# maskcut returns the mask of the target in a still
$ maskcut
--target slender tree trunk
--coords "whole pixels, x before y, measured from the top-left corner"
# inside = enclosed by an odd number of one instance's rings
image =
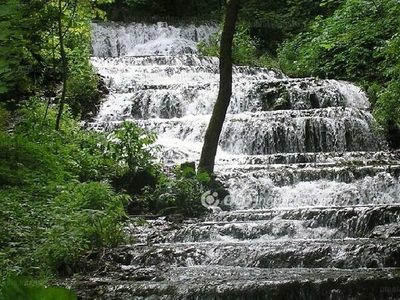
[[[198,168],[199,172],[206,172],[211,175],[214,170],[214,166],[218,143],[227,110],[229,105],[232,92],[232,45],[236,22],[240,4],[240,0],[230,0],[227,6],[227,8],[224,25],[221,37],[219,69],[220,69],[220,79],[219,92],[205,136],[200,161]]]
[[[56,121],[55,129],[58,130],[60,129],[60,125],[61,119],[63,112],[66,96],[67,82],[67,61],[64,44],[64,40],[62,24],[62,12],[63,14],[62,0],[59,0],[58,3],[59,14],[58,21],[58,31],[59,39],[60,53],[62,64],[62,91]]]

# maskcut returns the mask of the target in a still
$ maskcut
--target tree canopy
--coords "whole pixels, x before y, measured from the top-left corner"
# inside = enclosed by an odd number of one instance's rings
[[[65,91],[65,96],[75,115],[85,114],[81,101],[83,97],[88,101],[99,101],[99,96],[96,92],[98,81],[89,62],[90,50],[90,22],[94,17],[102,15],[101,11],[97,9],[94,1],[78,0],[53,0],[39,1],[7,0],[0,3],[0,30],[1,34],[0,49],[0,101],[14,107],[22,100],[38,92],[43,92],[53,96],[58,94],[59,87],[65,77],[64,87],[70,83],[70,88]]]

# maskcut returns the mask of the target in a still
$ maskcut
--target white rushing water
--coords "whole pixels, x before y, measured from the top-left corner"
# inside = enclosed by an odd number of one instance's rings
[[[216,30],[215,25],[184,25],[177,27],[171,26],[164,22],[159,22],[155,24],[150,24],[134,23],[121,25],[117,23],[107,23],[106,30],[103,23],[92,23],[92,52],[94,56],[99,57],[139,56],[160,55],[173,55],[185,53],[197,53],[196,49],[198,42],[209,39]]]
[[[130,223],[125,230],[135,238],[135,243],[104,253],[99,263],[103,265],[88,282],[87,299],[92,299],[95,293],[103,299],[287,299],[291,300],[328,299],[394,299],[396,295],[384,291],[397,287],[400,279],[400,262],[398,252],[400,245],[400,152],[390,152],[379,134],[365,94],[355,85],[342,81],[311,78],[292,79],[279,72],[260,68],[234,67],[232,99],[221,135],[215,168],[219,179],[228,186],[231,195],[219,200],[213,190],[203,194],[209,204],[220,204],[212,207],[213,212],[198,219],[176,220],[180,215],[148,219],[145,227]],[[188,161],[198,162],[204,134],[217,96],[219,81],[218,58],[200,56],[196,49],[196,43],[209,37],[217,28],[212,25],[171,26],[164,23],[120,25],[93,23],[93,63],[111,91],[91,126],[99,130],[112,130],[121,120],[129,120],[157,134],[162,149],[158,159],[169,166]],[[86,287],[79,283],[79,290]]]
[[[341,81],[310,78],[302,79],[292,79],[277,71],[260,68],[234,67],[233,93],[221,137],[217,157],[216,170],[228,185],[232,196],[230,203],[235,209],[317,206],[333,206],[398,203],[400,193],[397,162],[392,167],[376,165],[376,160],[368,159],[369,154],[385,149],[386,145],[377,133],[373,118],[369,110],[369,102],[364,93],[355,85]],[[95,23],[93,27],[93,54],[92,63],[103,77],[111,92],[102,106],[94,124],[97,129],[110,128],[123,120],[131,120],[158,134],[158,142],[164,149],[160,157],[166,164],[176,164],[186,161],[198,161],[204,134],[218,91],[219,79],[218,58],[204,57],[197,54],[196,44],[209,38],[217,29],[215,25],[187,26],[176,27],[161,23],[150,25],[138,24],[124,25]],[[315,157],[324,153],[332,158],[330,163],[318,161]],[[280,156],[271,160],[271,154]]]

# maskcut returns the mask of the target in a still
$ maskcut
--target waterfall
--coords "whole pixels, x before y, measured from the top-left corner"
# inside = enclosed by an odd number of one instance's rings
[[[147,24],[133,23],[127,26],[116,23],[92,23],[92,50],[93,56],[100,57],[140,56],[159,55],[173,55],[185,53],[197,53],[196,46],[199,41],[207,40],[215,31],[217,27],[210,25],[203,25],[197,26],[193,25],[189,25],[177,27],[171,26],[164,22],[159,22],[153,25]]]
[[[289,78],[280,71],[236,66],[233,70],[233,93],[220,139],[215,168],[218,176],[228,187],[231,196],[219,200],[224,206],[202,220],[189,220],[180,225],[163,220],[149,220],[146,227],[130,226],[127,230],[136,236],[136,244],[126,246],[119,255],[109,255],[108,264],[121,279],[115,281],[106,277],[89,279],[98,282],[105,299],[243,299],[388,299],[396,296],[400,275],[399,242],[400,200],[400,152],[390,152],[371,113],[368,99],[360,88],[348,82],[313,78]],[[163,163],[172,165],[187,161],[198,161],[205,131],[217,96],[219,83],[218,58],[199,56],[196,43],[209,39],[217,29],[214,24],[172,26],[165,23],[124,25],[109,23],[94,23],[93,27],[92,64],[105,79],[110,92],[91,126],[99,130],[110,130],[121,121],[129,120],[157,134],[162,151],[159,158]]]
[[[377,184],[372,185],[378,190],[362,192],[369,181],[380,183],[378,175],[385,171],[389,177],[393,175],[394,169],[384,170],[359,157],[348,156],[341,164],[333,163],[328,165],[306,160],[306,153],[333,153],[342,157],[344,153],[376,152],[386,149],[386,144],[377,131],[368,100],[364,93],[355,85],[342,81],[311,78],[299,79],[289,78],[280,72],[261,68],[235,67],[233,78],[233,94],[220,140],[216,169],[225,178],[237,208],[262,208],[287,206],[318,205],[329,206],[344,203],[350,195],[356,195],[358,205],[379,202],[379,197],[390,203],[399,201],[397,184],[387,188]],[[207,39],[217,29],[210,25],[197,26],[190,25],[180,28],[160,23],[154,25],[134,24],[129,26],[93,24],[93,64],[105,78],[111,93],[101,109],[95,123],[96,128],[109,128],[123,120],[132,120],[150,131],[157,133],[164,151],[160,156],[165,162],[175,164],[188,160],[198,160],[205,130],[218,92],[219,78],[218,62],[216,58],[199,56],[195,46],[198,41]],[[275,154],[282,156],[297,155],[304,158],[303,165],[293,162],[278,170],[270,164],[253,163],[250,168],[239,161],[250,160],[256,156],[264,158]],[[351,169],[352,164],[366,163],[363,169]],[[116,53],[116,44],[125,51]],[[115,44],[109,43],[110,38]]]

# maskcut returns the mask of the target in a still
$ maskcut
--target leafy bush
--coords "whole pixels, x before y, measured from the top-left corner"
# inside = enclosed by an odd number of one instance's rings
[[[280,60],[282,64],[283,71],[295,75],[303,75],[302,72],[321,77],[337,77],[349,79],[358,79],[363,78],[371,80],[381,76],[382,66],[384,57],[382,51],[389,39],[397,32],[399,25],[398,16],[399,12],[398,3],[392,0],[366,2],[358,0],[348,0],[340,9],[336,10],[332,17],[326,18],[318,17],[308,32],[299,34],[294,39],[283,44],[279,52]]]
[[[242,22],[236,26],[236,31],[234,36],[232,53],[233,63],[236,65],[241,65],[257,67],[263,67],[276,68],[278,65],[275,59],[270,54],[266,53],[260,55],[258,48],[259,41],[250,35],[250,26]],[[219,57],[219,48],[221,29],[208,41],[202,42],[198,44],[198,50],[202,55]]]
[[[130,170],[135,170],[135,171],[147,169],[152,167],[151,161],[155,159],[149,146],[154,143],[157,137],[152,133],[147,133],[135,124],[134,123],[125,121],[115,130],[108,137],[110,141],[107,146],[106,156],[110,156],[110,158],[119,163],[120,170],[118,175],[123,175]]]
[[[62,1],[60,8],[55,1],[35,1],[7,0],[0,3],[0,30],[1,34],[0,51],[0,102],[18,104],[23,101],[29,96],[45,91],[50,95],[57,95],[64,78],[68,78],[66,86],[67,102],[70,106],[74,116],[84,117],[95,110],[95,106],[99,104],[102,94],[97,88],[100,79],[94,72],[89,60],[90,54],[90,22],[93,17],[104,17],[104,13],[97,9],[93,1]],[[108,0],[104,0],[97,3],[111,2]],[[63,47],[59,47],[62,40]],[[64,61],[67,66],[63,66]]]
[[[98,182],[89,182],[80,184],[71,184],[65,187],[49,206],[52,212],[48,220],[49,225],[47,229],[43,234],[45,242],[38,247],[37,252],[38,260],[45,265],[65,274],[70,274],[75,271],[80,270],[76,264],[83,253],[107,246],[113,247],[124,241],[123,224],[123,219],[125,216],[124,203],[128,201],[128,197],[124,195],[116,195],[111,186],[107,184]]]
[[[0,219],[1,223],[0,232],[0,267],[3,277],[11,272],[22,275],[39,275],[59,273],[70,274],[80,269],[77,263],[83,254],[104,247],[115,246],[124,241],[123,222],[126,217],[124,207],[131,197],[121,192],[119,195],[110,184],[115,177],[139,169],[152,169],[150,145],[156,137],[147,135],[132,123],[123,124],[121,128],[110,134],[82,130],[76,121],[67,114],[63,117],[62,131],[54,131],[56,111],[35,99],[31,99],[17,114],[18,118],[12,132],[0,131]]]
[[[0,108],[0,132],[3,131],[5,131],[7,129],[9,120],[10,120],[10,115],[8,111],[4,108],[1,105]]]
[[[212,36],[211,37],[208,41],[203,41],[199,43],[198,42],[197,48],[200,54],[206,56],[220,57],[219,56],[219,47],[221,31],[221,26],[219,30],[219,31]]]
[[[400,36],[397,32],[387,43],[386,47],[382,50],[386,59],[387,67],[384,75],[389,79],[384,89],[378,92],[378,95],[374,110],[375,115],[381,124],[387,125],[391,122],[398,127],[400,127],[400,61],[398,58],[398,52],[400,48]],[[400,25],[399,30],[400,32]]]
[[[210,180],[210,177],[205,173],[196,174],[196,173],[193,167],[188,166],[186,167],[176,167],[173,179],[164,174],[159,179],[155,188],[146,188],[143,195],[142,194],[141,199],[155,210],[162,214],[181,214],[188,217],[195,217],[199,216],[207,210],[201,203],[201,195],[207,190],[206,185]]]
[[[77,298],[74,292],[65,288],[61,287],[46,287],[38,282],[32,281],[23,280],[17,277],[12,277],[7,280],[0,288],[0,300],[55,300],[53,299],[62,300],[76,300]]]
[[[81,46],[73,48],[69,53],[69,57],[70,71],[67,84],[67,102],[71,108],[73,116],[84,119],[91,115],[95,114],[101,103],[103,96],[102,92],[98,89],[99,83],[99,78],[89,60],[90,54],[89,44],[90,34],[89,28],[85,27],[86,30],[83,35],[83,40],[86,40],[85,46],[81,45],[82,41],[78,41],[79,36],[75,36],[73,41],[71,44]]]

